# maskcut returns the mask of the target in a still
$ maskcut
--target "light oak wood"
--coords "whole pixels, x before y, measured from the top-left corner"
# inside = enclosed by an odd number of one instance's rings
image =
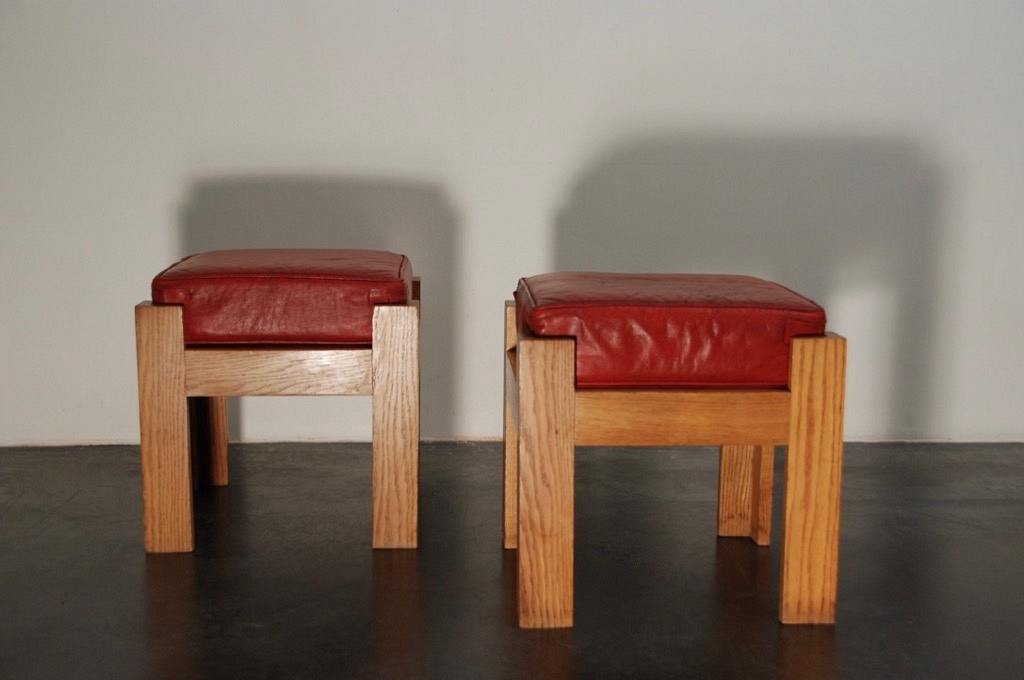
[[[582,389],[576,392],[576,445],[641,446],[690,446],[717,445],[723,442],[742,444],[783,443],[788,435],[789,423],[789,393],[784,390],[655,390],[633,389],[600,390]]]
[[[371,391],[371,349],[211,349],[190,349],[185,352],[186,374],[186,390],[189,395],[220,396],[263,396],[318,395],[322,396],[369,395]]]
[[[518,406],[518,381],[516,376],[517,364],[516,345],[517,341],[515,307],[513,303],[506,302],[505,309],[504,398],[503,451],[504,474],[503,495],[503,546],[507,549],[514,549],[518,547],[518,486],[519,482],[518,463],[518,443],[519,439],[518,426],[519,417]]]
[[[718,512],[718,536],[749,537],[757,544],[765,546],[770,544],[772,503],[774,445],[723,445],[720,452]]]
[[[229,482],[228,431],[227,398],[222,396],[208,397],[209,411],[210,415],[209,422],[209,476],[207,483],[213,486],[227,486]]]
[[[547,340],[520,340],[518,345],[519,431],[518,611],[520,627],[528,628],[548,628],[571,627],[573,622],[574,442],[574,341],[565,339]]]
[[[419,303],[414,301],[407,305],[383,305],[375,307],[373,319],[372,375],[373,517],[373,548],[417,548],[418,524],[418,484],[420,424]]]
[[[518,372],[518,354],[516,349],[510,349],[505,354],[505,403],[512,416],[518,421],[518,380],[517,376]]]
[[[783,623],[834,623],[835,617],[838,571],[838,560],[846,349],[846,339],[831,334],[825,337],[793,339],[790,387],[792,394],[791,431],[786,458],[783,543],[781,564],[780,619]]]
[[[184,342],[180,307],[154,306],[144,302],[135,308],[139,396],[141,469],[142,481],[144,537],[146,552],[190,552],[193,548],[193,517],[191,459],[189,444],[189,424],[185,382]]]

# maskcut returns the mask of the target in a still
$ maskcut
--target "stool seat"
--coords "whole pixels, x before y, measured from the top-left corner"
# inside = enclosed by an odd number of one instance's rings
[[[825,311],[812,301],[776,283],[749,276],[685,274],[632,274],[585,272],[557,272],[520,279],[515,295],[518,317],[535,336],[576,338],[576,384],[578,388],[622,387],[708,387],[731,388],[786,387],[790,376],[790,340],[797,336],[820,336],[825,332]]]
[[[369,345],[372,340],[372,319],[375,304],[404,304],[410,299],[413,273],[408,257],[387,251],[350,249],[248,249],[211,251],[187,257],[158,274],[151,283],[153,303],[181,305],[186,345],[219,344],[298,344]]]

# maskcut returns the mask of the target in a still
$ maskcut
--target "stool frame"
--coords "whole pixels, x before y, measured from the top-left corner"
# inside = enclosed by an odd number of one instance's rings
[[[518,321],[514,301],[505,302],[503,543],[506,549],[518,549],[518,620],[522,628],[560,628],[573,626],[574,512],[574,446],[720,446],[718,509],[718,535],[748,537],[764,547],[770,543],[774,446],[787,445],[779,614],[782,623],[826,624],[835,622],[837,586],[846,341],[836,334],[792,339],[789,387],[773,389],[576,389],[574,338],[535,336]]]
[[[144,537],[146,552],[192,552],[194,545],[193,490],[198,480],[194,452],[208,455],[206,483],[217,486],[229,484],[228,459],[227,396],[316,395],[367,395],[372,397],[372,544],[374,548],[416,548],[418,532],[418,483],[420,423],[419,280],[414,280],[411,300],[405,305],[376,305],[373,312],[371,346],[186,346],[182,306],[144,302],[135,307],[138,373]]]

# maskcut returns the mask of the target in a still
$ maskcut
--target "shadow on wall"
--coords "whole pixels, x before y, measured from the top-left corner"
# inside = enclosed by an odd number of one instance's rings
[[[879,437],[926,437],[933,395],[929,377],[934,351],[941,186],[939,172],[916,144],[899,138],[770,137],[667,135],[635,139],[612,148],[583,172],[556,218],[555,265],[560,270],[741,273],[772,279],[819,301],[828,312],[858,321],[856,328],[829,327],[851,339],[849,372],[867,370],[866,387],[861,399],[879,410],[871,426]],[[867,367],[856,363],[863,351],[885,365]]]
[[[456,216],[440,187],[428,183],[355,178],[309,176],[252,176],[195,181],[181,214],[183,255],[209,250],[236,248],[358,248],[389,250],[409,255],[415,275],[422,278],[421,325],[421,391],[424,396],[421,407],[421,437],[450,437],[453,427],[454,344]],[[231,400],[232,438],[237,439],[240,433],[237,400]]]

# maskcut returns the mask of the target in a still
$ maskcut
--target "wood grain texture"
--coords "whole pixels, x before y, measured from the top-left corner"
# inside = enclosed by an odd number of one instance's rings
[[[213,486],[227,486],[229,482],[228,431],[227,397],[217,396],[219,397],[208,397],[209,413],[209,476],[206,482]]]
[[[135,307],[138,372],[144,538],[146,552],[190,552],[193,548],[194,538],[188,408],[185,390],[185,366],[181,308],[176,306],[159,306],[143,303]]]
[[[518,486],[519,482],[518,467],[519,436],[518,427],[518,380],[516,374],[517,357],[515,348],[517,341],[515,307],[513,301],[506,301],[504,327],[505,331],[504,374],[503,475],[503,548],[515,550],[518,546]]]
[[[746,444],[784,443],[789,433],[789,392],[785,390],[595,390],[587,389],[576,392],[576,445],[643,446],[694,446],[719,445],[723,443]]]
[[[505,400],[505,404],[510,414],[517,423],[520,415],[518,413],[519,408],[518,371],[518,353],[516,349],[510,349],[505,354],[505,369],[504,374]]]
[[[756,446],[752,469],[753,479],[751,484],[753,495],[751,502],[751,537],[757,545],[766,546],[770,544],[771,536],[775,445]]]
[[[846,339],[832,334],[816,338],[797,338],[793,340],[790,387],[792,392],[791,429],[786,460],[784,518],[780,595],[780,620],[784,623],[834,623],[838,577],[839,520],[842,470],[842,447],[846,349]]]
[[[375,308],[373,322],[372,368],[373,454],[372,492],[373,502],[373,548],[416,548],[418,540],[418,493],[420,414],[419,302],[414,301],[407,305],[380,305]]]
[[[324,395],[370,395],[372,386],[371,349],[201,349],[185,350],[186,389],[189,396],[241,396]]]
[[[771,524],[774,445],[723,445],[720,452],[718,514],[718,536],[747,536],[760,545],[770,545]]]
[[[519,467],[518,610],[520,626],[526,628],[548,628],[571,627],[573,622],[574,458],[574,407],[575,343],[569,339],[521,339],[517,348],[519,388]]]

